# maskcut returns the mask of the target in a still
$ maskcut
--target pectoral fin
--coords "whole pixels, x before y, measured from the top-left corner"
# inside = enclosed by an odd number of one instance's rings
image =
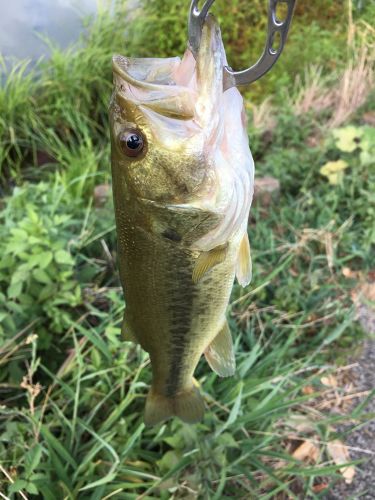
[[[228,248],[228,244],[224,244],[226,245],[221,245],[211,250],[206,252],[202,252],[197,259],[192,275],[192,279],[194,283],[198,283],[207,272],[215,266],[221,263],[225,260],[227,253]]]
[[[248,235],[249,234],[245,233],[240,245],[238,258],[236,268],[236,276],[239,283],[242,287],[246,287],[251,281],[252,275],[252,264],[250,246]]]
[[[123,340],[126,341],[130,341],[135,343],[138,344],[139,342],[134,333],[129,325],[129,324],[126,317],[126,313],[124,313],[124,315],[121,328],[121,335]]]
[[[208,363],[214,372],[218,374],[219,376],[224,377],[232,376],[235,372],[235,360],[231,335],[228,324],[226,321],[218,334],[205,351],[205,356]]]

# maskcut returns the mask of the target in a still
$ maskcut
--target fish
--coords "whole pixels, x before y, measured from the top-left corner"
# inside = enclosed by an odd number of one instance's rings
[[[146,399],[144,419],[146,425],[155,425],[174,416],[191,425],[202,420],[205,410],[204,400],[194,378],[194,372],[203,353],[212,370],[222,378],[235,374],[235,355],[226,313],[235,276],[243,288],[251,282],[252,265],[247,228],[254,187],[254,164],[250,150],[243,98],[236,87],[223,91],[223,68],[227,63],[219,25],[210,13],[205,20],[199,48],[195,58],[189,46],[182,58],[134,58],[113,55],[113,91],[109,108],[111,144],[112,182],[118,245],[118,267],[126,305],[121,329],[124,340],[136,342],[149,354],[152,372],[152,384]]]

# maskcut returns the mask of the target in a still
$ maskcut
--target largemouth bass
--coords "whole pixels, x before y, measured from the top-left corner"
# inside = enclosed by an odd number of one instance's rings
[[[212,369],[221,377],[234,375],[235,363],[231,336],[225,315],[235,275],[242,286],[246,286],[251,280],[251,260],[247,229],[248,218],[253,192],[254,166],[249,148],[243,99],[236,87],[223,91],[223,68],[227,63],[219,27],[210,14],[205,21],[196,60],[188,48],[183,58],[153,59],[127,58],[119,55],[113,57],[114,89],[110,105],[113,191],[118,239],[119,267],[126,305],[122,328],[123,338],[139,343],[150,355],[153,377],[152,386],[146,401],[145,422],[151,426],[174,415],[189,423],[200,421],[204,412],[204,401],[194,383],[193,374],[203,352]]]

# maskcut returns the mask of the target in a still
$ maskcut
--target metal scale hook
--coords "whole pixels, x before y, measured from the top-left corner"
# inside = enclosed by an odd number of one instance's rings
[[[271,69],[281,55],[285,44],[292,19],[296,0],[269,0],[268,21],[268,28],[266,44],[262,55],[258,61],[248,69],[240,71],[235,71],[226,65],[223,69],[224,73],[223,83],[224,91],[234,86],[249,84],[259,79]],[[207,0],[199,11],[198,4],[199,0],[192,0],[190,9],[188,29],[189,35],[189,45],[195,58],[199,50],[201,35],[204,23],[209,11],[215,0]],[[287,14],[283,21],[278,20],[276,11],[278,3],[283,3],[287,4]],[[280,34],[280,41],[278,47],[274,48],[275,35]]]

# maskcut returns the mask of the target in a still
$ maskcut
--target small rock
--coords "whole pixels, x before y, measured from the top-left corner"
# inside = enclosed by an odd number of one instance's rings
[[[264,131],[261,136],[261,140],[263,144],[263,148],[264,148],[272,144],[274,133],[273,135],[273,131],[274,130],[268,129]]]
[[[374,111],[370,111],[363,114],[363,122],[368,125],[375,126],[375,113]]]
[[[38,166],[42,166],[51,163],[55,163],[56,161],[50,154],[45,151],[39,150],[36,154],[36,162]]]
[[[315,148],[319,146],[322,142],[322,138],[318,133],[314,133],[307,138],[306,141],[307,146],[311,148]]]
[[[102,185],[97,185],[94,189],[94,203],[95,207],[99,208],[104,206],[106,203],[109,197],[110,193],[110,188],[109,184],[100,184]]]
[[[255,179],[254,188],[254,202],[265,208],[269,207],[272,203],[278,200],[280,193],[280,183],[278,179],[268,176],[264,177]]]

